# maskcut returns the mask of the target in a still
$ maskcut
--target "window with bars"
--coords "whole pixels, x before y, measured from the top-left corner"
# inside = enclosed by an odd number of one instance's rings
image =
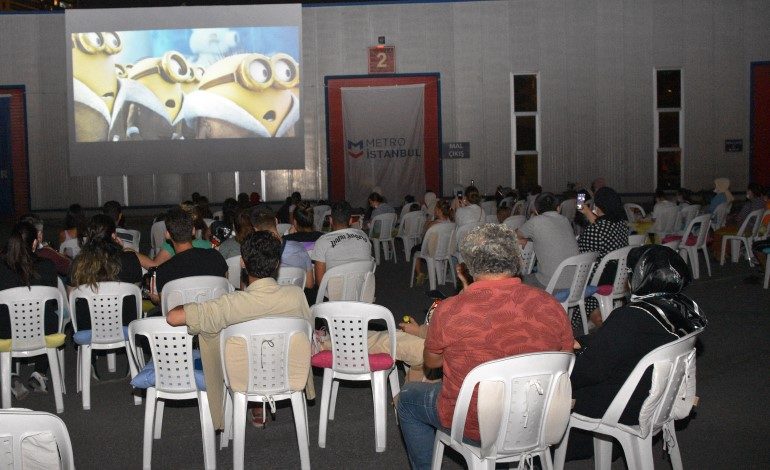
[[[677,189],[681,187],[683,176],[684,134],[683,136],[684,106],[682,95],[682,71],[678,69],[656,69],[654,78],[655,94],[654,124],[655,148],[655,177],[656,187],[662,189]]]
[[[526,190],[540,183],[539,167],[540,141],[539,88],[538,73],[511,74],[511,99],[512,105],[511,114],[513,159],[512,170],[512,179],[516,188]]]

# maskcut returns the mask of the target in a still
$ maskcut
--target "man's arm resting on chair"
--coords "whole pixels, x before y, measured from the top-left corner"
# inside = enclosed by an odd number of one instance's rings
[[[183,306],[178,306],[173,309],[168,313],[167,318],[167,323],[172,326],[182,326],[186,325],[186,315]]]

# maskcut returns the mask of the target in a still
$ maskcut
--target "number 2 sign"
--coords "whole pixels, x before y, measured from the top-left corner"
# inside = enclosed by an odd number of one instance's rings
[[[395,46],[379,46],[368,47],[368,70],[370,74],[383,73],[395,73]]]

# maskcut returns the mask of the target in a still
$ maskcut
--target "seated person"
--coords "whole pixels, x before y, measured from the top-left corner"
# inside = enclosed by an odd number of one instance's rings
[[[59,234],[59,244],[70,239],[82,238],[84,235],[86,230],[87,222],[84,212],[80,204],[71,204],[66,213],[63,223],[63,228]]]
[[[314,230],[313,226],[314,222],[314,208],[313,204],[307,201],[299,201],[296,205],[292,218],[292,227],[287,235],[284,236],[284,239],[303,243],[303,245],[308,252],[312,251],[316,242],[324,233]]]
[[[34,214],[28,214],[19,220],[23,222],[28,222],[37,228],[37,236],[38,242],[35,254],[39,257],[47,259],[54,263],[58,275],[64,277],[68,276],[70,268],[71,261],[68,257],[63,255],[47,245],[44,241],[44,224],[41,218]]]
[[[207,237],[198,238],[196,235],[201,228],[201,224],[208,231],[203,221],[197,218],[195,214],[195,209],[192,203],[186,201],[171,210],[179,209],[188,214],[192,221],[193,225],[193,236],[191,241],[192,247],[200,249],[211,249],[213,246]],[[138,254],[140,261],[142,267],[146,269],[159,266],[176,254],[174,246],[169,240],[167,230],[166,239],[161,246],[154,258],[152,258],[140,253]]]
[[[195,229],[191,215],[180,208],[172,208],[166,217],[166,237],[171,240],[175,255],[157,268],[154,284],[151,288],[150,299],[157,305],[160,301],[160,294],[165,284],[171,281],[192,276],[216,276],[227,277],[228,267],[224,259],[217,250],[195,247],[194,238]]]
[[[218,299],[199,303],[192,303],[174,308],[168,313],[167,322],[173,326],[187,326],[189,333],[198,335],[211,415],[215,430],[223,428],[223,388],[224,381],[220,355],[219,333],[228,326],[262,317],[272,316],[300,317],[312,321],[310,311],[302,289],[293,285],[278,285],[274,279],[280,260],[281,243],[272,233],[261,231],[249,235],[241,246],[242,265],[248,274],[248,286],[245,290],[226,294]],[[306,397],[311,400],[315,398],[312,370],[307,378]],[[262,407],[258,407],[253,419],[262,421]]]
[[[351,208],[348,202],[343,201],[335,203],[331,206],[332,231],[321,236],[316,242],[311,257],[314,263],[315,282],[320,285],[322,279],[327,269],[346,263],[356,261],[364,261],[372,259],[370,239],[362,230],[350,228]]]
[[[483,224],[486,220],[486,214],[480,205],[482,200],[478,189],[474,186],[469,186],[465,188],[464,197],[456,197],[452,202],[452,208],[454,211],[454,220],[458,227],[467,224]]]
[[[220,253],[225,260],[236,256],[240,256],[240,244],[254,231],[248,211],[239,211],[234,218],[234,236],[229,236],[219,242],[221,242],[217,248]],[[215,222],[212,226],[212,237],[217,236],[221,236],[222,232],[226,232],[229,228],[221,224]],[[215,233],[214,230],[216,230],[221,233]]]
[[[673,249],[660,245],[647,245],[632,249],[628,257],[628,266],[633,267],[629,276],[631,303],[614,310],[601,327],[595,333],[577,338],[575,345],[578,354],[571,376],[573,395],[575,401],[574,412],[594,418],[602,417],[631,372],[645,355],[655,349],[706,326],[707,321],[699,306],[680,292],[692,281],[689,267]],[[651,387],[651,371],[648,370],[632,395],[620,419],[621,424],[638,425],[640,408]],[[566,459],[581,459],[591,457],[593,450],[591,434],[574,428],[570,434]]]
[[[295,267],[303,269],[306,273],[306,280],[305,289],[311,289],[315,286],[313,267],[312,262],[302,243],[296,241],[286,240],[282,240],[277,228],[277,220],[272,214],[264,213],[258,215],[253,222],[253,229],[256,231],[267,231],[273,234],[277,238],[282,241],[282,247],[280,267]]]
[[[437,225],[445,223],[451,223],[451,211],[449,202],[445,200],[437,200],[434,205],[434,217],[424,225],[423,232],[423,242],[425,242],[425,236],[430,228]],[[414,270],[416,278],[415,281],[418,286],[423,285],[428,277],[424,271],[426,263],[424,260],[420,260],[414,264]],[[417,253],[421,252],[422,248],[422,243],[412,247],[411,254],[413,256]],[[437,239],[435,237],[428,243],[437,243]]]
[[[368,204],[372,210],[371,209],[371,214],[367,217],[365,226],[369,227],[371,223],[371,220],[380,215],[393,213],[394,214],[396,213],[395,209],[388,203],[385,200],[382,195],[377,192],[372,192],[368,198]]]
[[[571,351],[574,342],[570,325],[561,306],[553,297],[539,289],[522,284],[518,277],[521,261],[514,232],[505,226],[488,224],[473,229],[460,244],[460,251],[474,282],[457,295],[441,302],[433,314],[424,345],[424,366],[431,368],[443,367],[443,383],[409,382],[402,388],[397,407],[401,429],[412,469],[430,469],[435,430],[440,427],[450,428],[456,400],[463,381],[472,368],[488,361],[518,354],[545,351]],[[465,432],[467,438],[479,441],[477,400],[474,396],[468,413]]]

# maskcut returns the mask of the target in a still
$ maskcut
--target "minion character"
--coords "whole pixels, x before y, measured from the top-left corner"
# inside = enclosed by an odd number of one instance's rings
[[[183,112],[184,96],[182,85],[189,81],[192,73],[188,62],[180,52],[170,51],[159,57],[142,59],[127,70],[128,78],[125,82],[125,99],[126,103],[124,116],[115,119],[125,126],[113,126],[110,135],[111,140],[165,140],[183,138]]]
[[[114,55],[120,52],[123,46],[119,35],[115,32],[90,32],[71,34],[72,46],[73,90],[74,102],[76,141],[83,142],[104,141],[108,139],[109,130],[116,107],[116,102],[120,100],[121,84],[114,59]]]
[[[195,138],[280,137],[294,135],[294,126],[299,118],[299,67],[296,61],[287,54],[279,53],[269,57],[255,52],[230,56],[222,59],[207,68],[196,91],[186,96],[186,118],[188,126],[195,130]]]
[[[201,79],[204,73],[204,69],[201,67],[191,66],[189,70],[188,76],[186,81],[181,84],[182,90],[185,94],[191,93],[198,89]]]

